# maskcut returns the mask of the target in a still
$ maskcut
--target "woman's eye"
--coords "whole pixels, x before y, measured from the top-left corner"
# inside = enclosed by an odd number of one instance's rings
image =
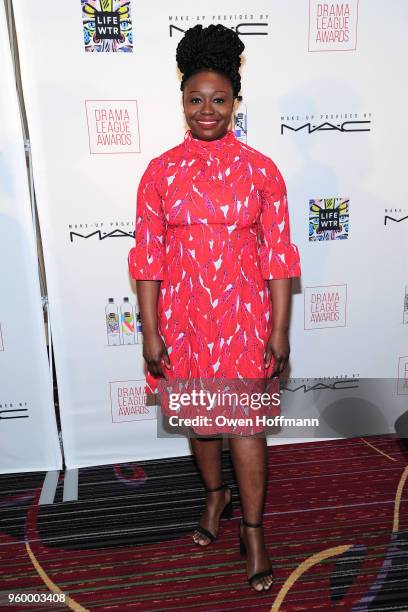
[[[193,97],[190,101],[192,104],[199,104],[202,102],[201,98],[197,97]],[[225,102],[224,98],[218,97],[213,99],[213,102],[217,104],[222,104]]]

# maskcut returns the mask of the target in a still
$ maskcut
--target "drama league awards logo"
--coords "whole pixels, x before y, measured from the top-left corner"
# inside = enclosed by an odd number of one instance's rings
[[[308,48],[309,52],[324,51],[351,51],[356,50],[357,46],[358,12],[358,0],[352,0],[345,2],[339,0],[325,3],[314,0],[309,0],[309,33]]]
[[[349,215],[350,203],[348,198],[334,197],[333,198],[313,199],[309,199],[309,241],[321,241],[345,239],[349,238]]]
[[[397,395],[408,395],[408,356],[403,356],[399,358],[398,367]]]
[[[308,330],[335,327],[342,327],[346,326],[347,286],[347,285],[341,285],[318,286],[310,287],[305,287],[304,296],[304,329]]]
[[[128,53],[133,51],[133,41],[131,11],[131,4],[130,0],[81,0],[83,29],[84,43],[86,52],[117,52]]]
[[[156,418],[156,405],[146,405],[145,380],[142,380],[114,381],[110,383],[110,395],[112,422],[117,423],[130,421],[151,420]]]
[[[138,108],[136,100],[86,100],[85,102],[90,154],[99,154],[140,153],[140,136],[139,131]]]

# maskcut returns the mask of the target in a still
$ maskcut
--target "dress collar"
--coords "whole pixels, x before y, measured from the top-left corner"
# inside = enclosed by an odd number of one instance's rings
[[[193,137],[191,130],[186,130],[184,137],[184,148],[190,153],[198,155],[206,159],[210,157],[220,157],[228,152],[239,151],[239,144],[240,144],[233,131],[229,129],[223,137],[213,140],[208,141],[199,139]]]

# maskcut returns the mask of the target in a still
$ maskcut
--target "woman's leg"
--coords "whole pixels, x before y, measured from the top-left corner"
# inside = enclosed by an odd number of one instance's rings
[[[210,439],[190,438],[194,456],[206,488],[218,488],[223,482],[221,463],[222,438],[214,439]],[[200,520],[200,525],[212,533],[216,536],[217,534],[220,516],[225,506],[230,500],[230,491],[225,488],[218,491],[207,493],[206,506],[205,510]],[[194,541],[202,545],[206,545],[210,543],[209,538],[195,530],[193,537]]]
[[[230,438],[230,450],[236,476],[238,483],[241,501],[242,515],[249,523],[262,523],[267,479],[267,447],[265,437]],[[263,532],[263,528],[252,528],[244,525],[242,529],[243,536],[247,549],[247,567],[248,577],[260,571],[270,568],[270,561],[265,546]],[[268,587],[272,582],[272,577],[267,576],[253,582],[253,586],[257,591]]]

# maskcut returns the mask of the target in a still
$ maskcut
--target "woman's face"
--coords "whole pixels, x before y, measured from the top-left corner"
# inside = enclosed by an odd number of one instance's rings
[[[183,98],[183,107],[187,123],[192,133],[193,137],[204,140],[214,140],[224,136],[229,126],[233,110],[234,102],[232,84],[227,77],[213,71],[204,70],[191,76],[184,85]]]

